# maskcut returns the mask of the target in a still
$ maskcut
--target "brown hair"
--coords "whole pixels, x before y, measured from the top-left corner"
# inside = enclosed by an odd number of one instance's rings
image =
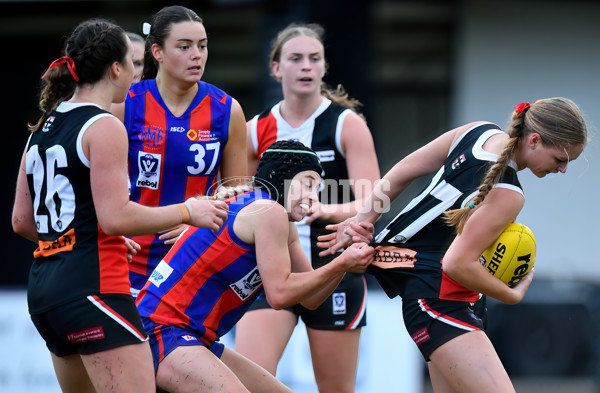
[[[567,98],[556,97],[535,101],[528,109],[518,112],[513,112],[510,125],[507,130],[509,137],[497,161],[489,169],[482,183],[479,187],[477,195],[471,201],[475,206],[480,204],[503,175],[520,142],[533,132],[540,135],[543,145],[551,147],[563,147],[583,145],[587,144],[587,128],[581,112],[575,103]],[[467,205],[466,207],[445,212],[447,224],[457,227],[457,233],[461,233],[472,209]]]
[[[284,44],[291,39],[300,36],[305,36],[313,38],[317,40],[324,46],[324,28],[318,24],[304,24],[292,23],[278,33],[271,45],[270,64],[274,62],[280,62],[282,49]],[[321,95],[352,110],[356,111],[363,104],[358,100],[350,97],[340,83],[335,90],[330,88],[324,83],[321,84]],[[328,70],[328,64],[325,60],[325,70]],[[271,76],[275,78],[273,74],[271,69]]]
[[[152,54],[152,45],[156,44],[161,47],[164,47],[164,43],[171,31],[172,25],[178,23],[191,21],[203,24],[203,19],[190,9],[182,6],[175,5],[165,7],[160,10],[152,17],[152,21],[150,31],[145,40],[144,68],[142,75],[142,80],[155,79],[158,71],[158,63]]]
[[[38,121],[34,124],[29,124],[28,127],[31,132],[35,132],[41,128],[46,118],[61,102],[69,99],[75,91],[77,84],[92,84],[101,80],[112,63],[116,61],[125,63],[128,47],[125,32],[122,28],[106,20],[100,19],[91,19],[78,25],[67,40],[64,50],[64,55],[72,58],[78,80],[77,82],[68,69],[66,64],[61,66],[49,68],[43,78],[40,95],[39,104],[42,114]]]

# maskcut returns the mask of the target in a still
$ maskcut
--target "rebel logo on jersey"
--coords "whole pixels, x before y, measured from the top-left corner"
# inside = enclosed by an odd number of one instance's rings
[[[161,159],[161,155],[159,154],[148,153],[140,151],[138,154],[138,164],[139,174],[136,182],[136,186],[149,188],[154,190],[158,189],[160,176]]]

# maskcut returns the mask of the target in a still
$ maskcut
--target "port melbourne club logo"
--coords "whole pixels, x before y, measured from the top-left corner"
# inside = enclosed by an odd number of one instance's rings
[[[156,154],[144,152],[139,152],[138,157],[138,165],[139,173],[136,185],[138,187],[144,187],[156,190],[159,185],[161,161],[161,154]]]

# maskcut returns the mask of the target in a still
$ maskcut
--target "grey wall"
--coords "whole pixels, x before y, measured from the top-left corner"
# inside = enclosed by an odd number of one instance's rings
[[[526,192],[526,204],[517,220],[531,228],[537,239],[536,277],[563,279],[570,278],[600,280],[600,264],[596,247],[600,242],[600,231],[596,228],[600,220],[600,208],[597,203],[600,186],[598,180],[600,166],[599,143],[594,136],[600,123],[600,3],[580,1],[488,1],[466,0],[459,25],[455,71],[455,94],[452,100],[452,126],[476,120],[489,120],[503,127],[508,123],[513,106],[520,102],[555,96],[563,96],[574,100],[584,112],[593,139],[578,160],[570,164],[566,174],[549,175],[540,181],[527,170],[520,172],[520,178]]]

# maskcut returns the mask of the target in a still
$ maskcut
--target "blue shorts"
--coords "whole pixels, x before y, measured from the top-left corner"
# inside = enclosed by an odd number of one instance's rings
[[[90,296],[62,305],[43,313],[30,315],[36,328],[46,343],[47,348],[56,356],[61,357],[76,354],[91,354],[127,345],[141,343],[148,339],[132,296],[120,294],[103,294]]]
[[[485,296],[479,302],[473,303],[444,300],[435,298],[423,299],[403,299],[403,317],[406,328],[411,337],[418,347],[426,361],[430,361],[430,356],[434,350],[454,338],[471,331],[480,330],[485,330],[486,311],[485,306]]]
[[[178,327],[161,325],[156,324],[144,318],[143,321],[149,336],[149,341],[151,348],[154,365],[154,369],[156,374],[160,362],[170,353],[179,346],[202,346],[208,348],[218,359],[222,356],[224,349],[224,344],[217,342],[209,342],[195,332]]]

